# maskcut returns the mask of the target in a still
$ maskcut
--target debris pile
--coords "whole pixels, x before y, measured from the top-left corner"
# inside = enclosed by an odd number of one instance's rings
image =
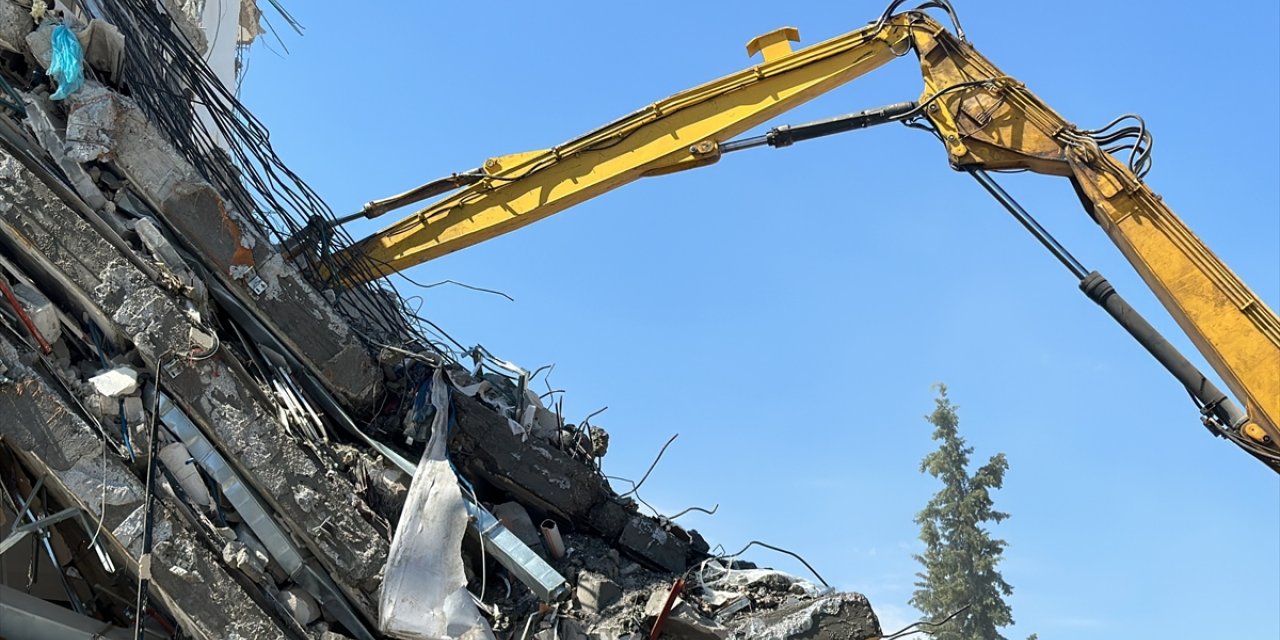
[[[600,470],[610,434],[596,424],[566,421],[561,400],[530,388],[537,375],[477,347],[466,348],[411,312],[387,285],[345,288],[323,276],[332,249],[350,241],[332,226],[332,214],[276,159],[213,65],[233,65],[206,36],[218,24],[199,3],[136,0],[48,4],[0,2],[0,558],[0,637],[44,638],[56,626],[111,637],[214,638],[876,638],[881,630],[867,600],[723,554],[671,517],[642,513],[637,482],[620,495]],[[259,33],[257,7],[245,0],[235,18],[243,45]]]

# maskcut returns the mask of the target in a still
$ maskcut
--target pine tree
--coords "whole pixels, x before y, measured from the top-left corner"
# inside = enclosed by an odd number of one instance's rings
[[[1009,514],[993,509],[992,491],[1001,488],[1008,465],[1003,453],[995,455],[971,476],[968,471],[972,449],[959,434],[957,408],[948,398],[946,386],[939,384],[935,411],[926,418],[935,428],[932,438],[940,443],[939,448],[924,457],[919,470],[940,480],[943,485],[914,520],[921,528],[920,536],[926,547],[924,553],[913,557],[924,566],[910,603],[930,619],[939,620],[968,605],[967,611],[937,629],[933,637],[937,640],[1006,640],[997,629],[1012,624],[1011,608],[1004,600],[1013,590],[996,569],[1007,542],[992,537],[983,524],[1002,522]]]

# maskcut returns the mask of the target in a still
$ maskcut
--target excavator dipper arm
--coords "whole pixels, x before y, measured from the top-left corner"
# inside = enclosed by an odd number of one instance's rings
[[[1275,312],[1257,297],[1140,179],[1149,166],[1150,136],[1140,118],[1127,116],[1134,124],[1118,128],[1123,118],[1099,130],[1081,130],[1062,118],[1022,85],[1006,76],[968,43],[938,26],[921,27],[912,31],[912,44],[920,60],[928,103],[921,109],[944,143],[952,166],[960,171],[1025,169],[1044,174],[1066,176],[1072,181],[1087,211],[1118,247],[1245,408],[1246,419],[1229,426],[1249,440],[1241,444],[1280,471],[1280,430],[1280,323]],[[1092,298],[1106,294],[1085,288]]]

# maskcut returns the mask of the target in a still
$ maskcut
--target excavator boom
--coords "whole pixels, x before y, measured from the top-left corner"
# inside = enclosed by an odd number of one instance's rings
[[[514,230],[646,176],[658,175],[712,164],[720,157],[717,145],[871,71],[909,51],[910,30],[937,24],[922,14],[913,13],[887,17],[867,27],[797,51],[790,51],[789,41],[799,38],[794,29],[781,29],[749,42],[748,53],[761,52],[763,63],[661,100],[603,127],[550,149],[490,158],[482,166],[483,178],[348,248],[348,253],[368,259],[370,276],[390,274]],[[355,283],[361,276],[354,273],[334,274],[347,283]]]
[[[795,29],[780,29],[750,41],[747,52],[764,56],[761,64],[677,94],[551,149],[491,158],[479,169],[456,174],[366,207],[360,216],[373,217],[409,202],[447,193],[442,199],[344,250],[332,264],[356,264],[368,268],[321,275],[324,280],[348,285],[396,272],[519,228],[645,176],[660,175],[715,163],[722,154],[767,143],[773,146],[884,122],[903,121],[933,131],[943,143],[954,168],[970,173],[1025,224],[1029,217],[991,178],[988,171],[1025,170],[1070,178],[1087,211],[1128,259],[1244,407],[1240,409],[1127,305],[1101,276],[1070,264],[1084,291],[1142,343],[1191,393],[1212,433],[1229,438],[1280,473],[1280,320],[1141,180],[1150,166],[1151,137],[1140,117],[1126,116],[1098,130],[1081,130],[1065,120],[1017,81],[1004,75],[965,40],[947,0],[926,3],[950,12],[955,34],[919,10],[891,14],[904,0],[896,0],[876,23],[795,52],[789,43],[799,39]],[[793,128],[781,127],[755,139],[733,140],[743,132],[912,51],[918,56],[925,87],[919,103],[905,103]]]

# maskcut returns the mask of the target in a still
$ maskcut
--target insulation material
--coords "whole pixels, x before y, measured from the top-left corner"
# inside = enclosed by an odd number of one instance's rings
[[[387,635],[407,640],[493,640],[493,634],[475,606],[468,591],[460,553],[462,540],[468,520],[457,478],[447,459],[449,397],[442,369],[436,369],[431,380],[431,402],[436,409],[430,438],[409,490],[403,513],[391,544],[380,601],[380,627]]]
[[[98,394],[112,398],[130,395],[136,392],[139,388],[138,375],[137,371],[130,367],[124,366],[119,366],[89,378],[89,383]]]

